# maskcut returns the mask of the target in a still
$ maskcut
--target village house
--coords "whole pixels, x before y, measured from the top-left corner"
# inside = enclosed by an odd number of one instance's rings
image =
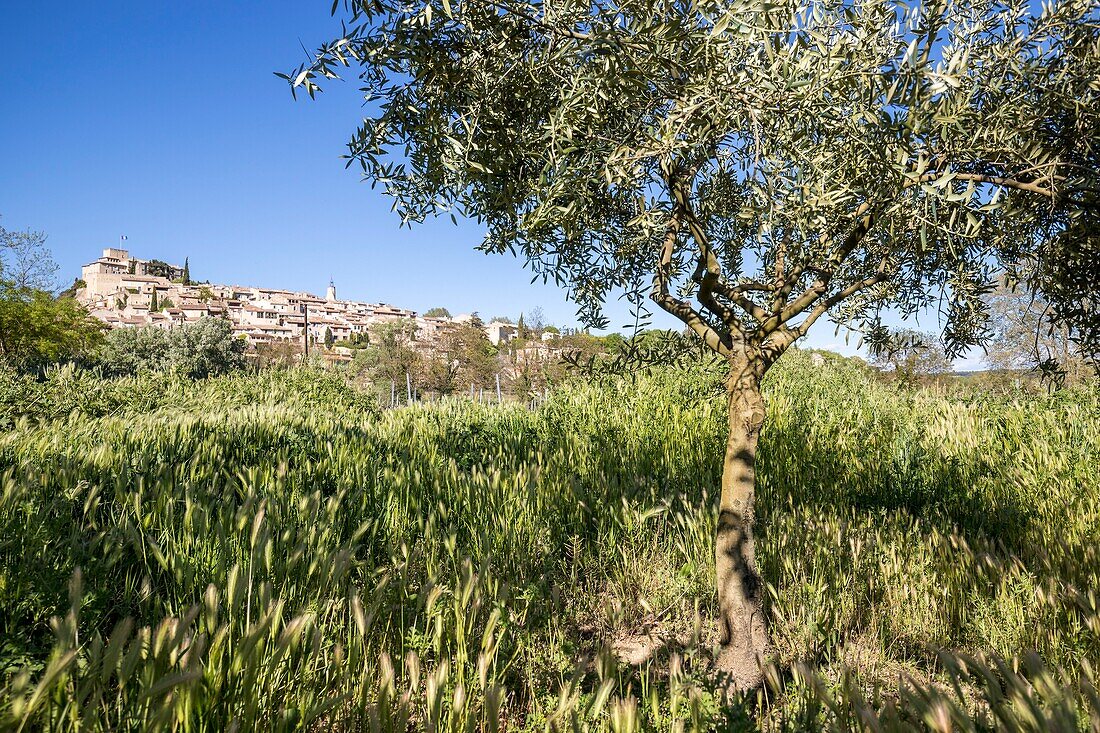
[[[485,330],[491,343],[495,346],[500,346],[506,344],[516,338],[518,331],[517,325],[494,320],[485,326]]]

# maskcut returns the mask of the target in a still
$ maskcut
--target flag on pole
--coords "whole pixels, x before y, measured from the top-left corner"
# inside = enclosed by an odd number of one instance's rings
[[[120,241],[123,241],[128,240],[128,236],[124,235],[120,235]]]

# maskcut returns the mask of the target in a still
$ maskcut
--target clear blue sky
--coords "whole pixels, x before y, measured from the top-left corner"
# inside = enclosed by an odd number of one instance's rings
[[[308,49],[334,35],[328,2],[250,1],[19,3],[3,0],[0,52],[7,73],[0,117],[0,220],[5,228],[45,230],[65,282],[124,233],[134,255],[180,263],[188,256],[194,277],[221,283],[260,285],[323,292],[331,275],[341,297],[387,302],[422,311],[441,304],[455,313],[477,311],[484,317],[512,315],[539,305],[552,323],[576,325],[574,310],[562,290],[536,282],[516,259],[475,252],[482,233],[475,225],[441,219],[401,230],[386,198],[343,167],[344,145],[362,116],[355,82],[332,83],[317,101],[293,101],[284,82],[272,75],[299,64]],[[851,352],[824,322],[806,344]],[[626,307],[611,303],[608,312],[616,331],[629,321]],[[675,326],[673,319],[657,317],[655,325]]]

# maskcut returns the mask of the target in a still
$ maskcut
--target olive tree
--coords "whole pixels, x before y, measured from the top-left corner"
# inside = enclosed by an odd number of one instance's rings
[[[886,309],[904,317],[938,307],[946,346],[953,355],[985,336],[983,295],[998,276],[1094,237],[1088,218],[1096,205],[1100,61],[1096,0],[1053,0],[1037,10],[1029,1],[763,0],[336,0],[341,32],[299,68],[280,76],[312,97],[345,67],[357,74],[367,101],[364,120],[349,142],[347,161],[390,195],[405,224],[443,213],[471,218],[486,228],[482,250],[521,255],[535,274],[566,286],[587,323],[603,325],[602,305],[609,294],[624,292],[639,306],[645,296],[684,324],[705,346],[728,361],[729,435],[723,466],[715,556],[721,643],[719,664],[739,687],[757,684],[769,641],[753,547],[755,457],[766,410],[760,383],[770,366],[824,317],[861,330],[872,344],[888,337],[879,315]]]
[[[216,317],[203,317],[197,321],[179,325],[166,329],[155,326],[116,329],[109,332],[99,358],[103,367],[113,374],[134,374],[146,371],[168,371],[196,379],[227,373],[244,368],[247,364],[245,355],[246,343],[233,335],[232,326],[228,319]]]

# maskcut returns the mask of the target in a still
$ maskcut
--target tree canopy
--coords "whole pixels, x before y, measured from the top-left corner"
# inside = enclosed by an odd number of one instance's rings
[[[391,382],[404,384],[408,375],[416,372],[420,364],[420,354],[411,346],[416,334],[416,323],[411,320],[399,320],[390,322],[384,322],[373,325],[370,331],[370,346],[359,351],[355,358],[356,369],[369,375],[372,380],[379,383]]]
[[[97,348],[102,339],[103,324],[89,315],[86,309],[72,298],[56,298],[46,291],[19,287],[0,282],[0,358],[17,368],[33,370],[52,363],[88,356]]]
[[[943,313],[945,346],[955,354],[985,334],[984,294],[1001,271],[1017,270],[1052,287],[1083,276],[1085,262],[1062,273],[1049,259],[1095,247],[1100,89],[1097,4],[1088,0],[1060,0],[1035,11],[1028,2],[733,2],[544,3],[533,0],[345,1],[343,32],[286,79],[312,95],[343,66],[357,67],[369,102],[367,117],[349,144],[348,161],[386,189],[406,222],[449,211],[476,219],[487,227],[484,250],[519,252],[537,274],[567,285],[587,322],[602,325],[601,303],[612,290],[623,288],[639,305],[644,294],[685,323],[715,351],[729,356],[746,345],[772,359],[826,313],[879,339],[883,306],[907,315],[935,307]]]
[[[423,357],[418,381],[427,389],[442,394],[461,392],[473,385],[484,387],[491,385],[498,370],[497,353],[481,326],[471,322],[452,325],[440,334],[430,350]]]
[[[100,322],[90,317],[86,310],[70,297],[54,297],[57,266],[46,244],[45,233],[28,230],[17,232],[0,227],[0,358],[18,369],[36,369],[50,363],[88,356],[100,343],[103,328]]]
[[[147,275],[161,277],[168,279],[172,278],[173,270],[173,266],[159,259],[154,259],[147,262],[145,266]]]

